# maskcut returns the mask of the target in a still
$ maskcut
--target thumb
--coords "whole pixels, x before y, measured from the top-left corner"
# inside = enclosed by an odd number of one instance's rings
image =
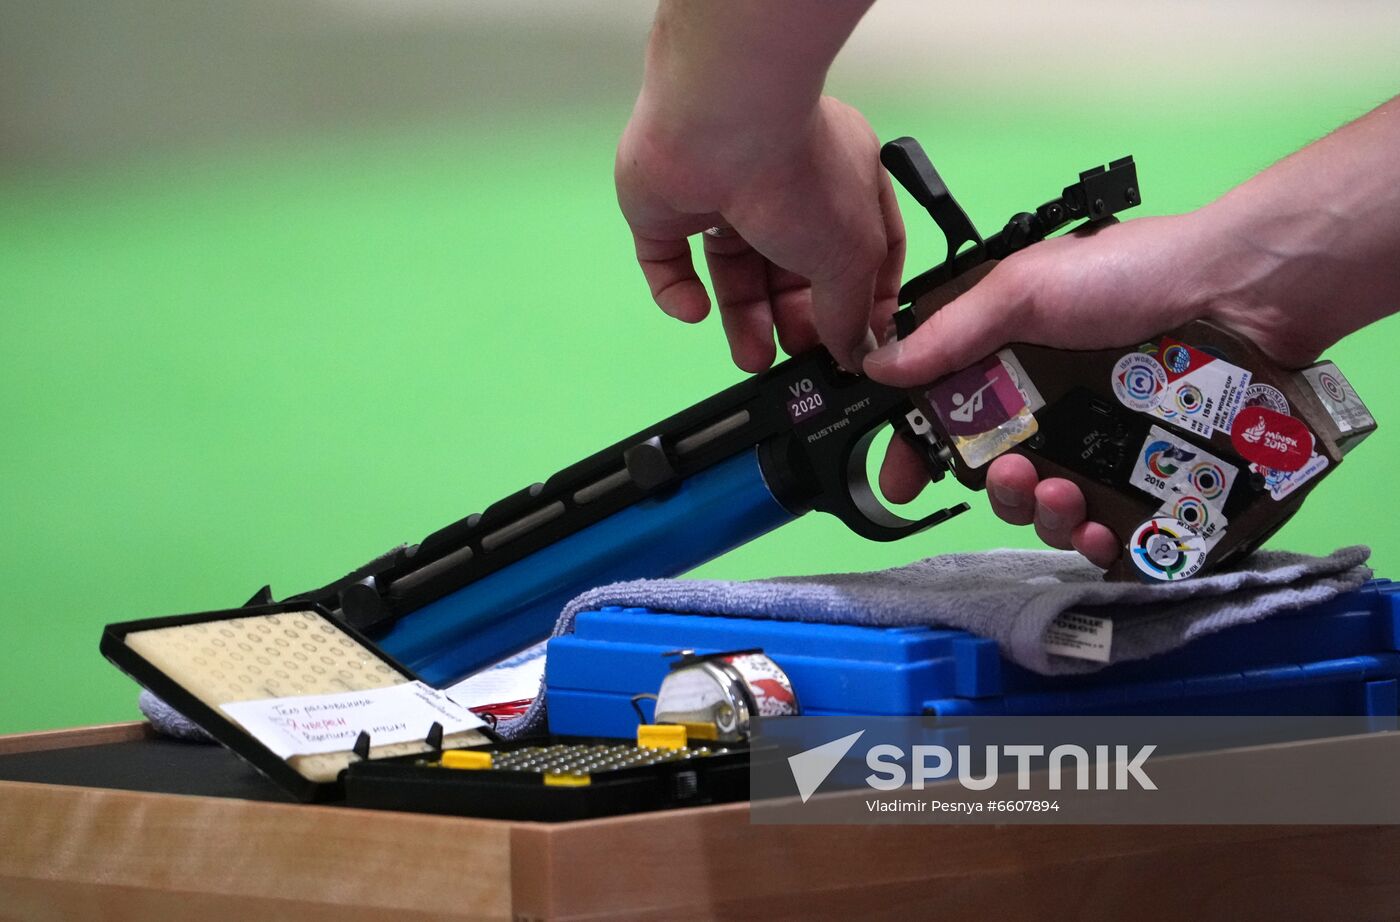
[[[968,366],[1011,341],[1034,341],[1036,337],[1028,302],[1023,291],[1010,282],[1010,273],[992,271],[966,291],[935,312],[904,339],[892,341],[866,357],[862,368],[869,377],[881,383],[897,387],[916,387],[930,383]]]

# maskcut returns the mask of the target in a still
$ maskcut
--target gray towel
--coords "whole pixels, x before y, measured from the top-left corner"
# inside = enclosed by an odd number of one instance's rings
[[[1247,567],[1175,583],[1113,583],[1103,581],[1099,570],[1073,552],[1004,550],[940,556],[882,571],[737,582],[689,580],[640,580],[603,586],[580,595],[564,608],[553,636],[571,633],[577,613],[612,605],[644,607],[659,611],[885,626],[933,625],[957,628],[997,641],[1003,656],[1039,674],[1080,674],[1101,669],[1105,664],[1047,653],[1044,641],[1045,630],[1056,617],[1069,611],[1114,619],[1111,662],[1142,659],[1180,647],[1195,638],[1283,611],[1320,603],[1361,586],[1370,577],[1369,548],[1354,545],[1322,558],[1280,551],[1260,551],[1247,558]],[[511,738],[541,726],[545,705],[543,689],[527,713],[499,729]]]

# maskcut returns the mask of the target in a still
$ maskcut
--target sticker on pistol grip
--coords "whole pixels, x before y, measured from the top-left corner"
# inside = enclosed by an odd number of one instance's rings
[[[1147,580],[1169,582],[1183,580],[1195,575],[1202,567],[1213,543],[1197,534],[1172,516],[1158,514],[1144,521],[1135,529],[1126,546],[1134,565]]]
[[[1222,504],[1228,495],[1238,471],[1234,466],[1157,426],[1151,426],[1142,446],[1130,478],[1131,484],[1160,499],[1167,499],[1177,478],[1182,478],[1187,488],[1208,499]]]
[[[1306,465],[1314,453],[1314,439],[1312,433],[1300,419],[1263,407],[1244,407],[1238,414],[1230,432],[1232,445],[1246,461],[1287,472],[1296,472]]]
[[[1291,472],[1270,468],[1257,464],[1250,464],[1250,470],[1264,477],[1266,488],[1274,501],[1281,501],[1327,468],[1330,462],[1326,455],[1315,453],[1299,470]]]
[[[1369,429],[1375,426],[1375,421],[1348,381],[1332,362],[1324,362],[1303,370],[1302,374],[1311,386],[1343,435],[1357,429]]]
[[[1287,415],[1291,414],[1290,406],[1284,394],[1273,386],[1263,383],[1252,383],[1246,389],[1244,399],[1244,408],[1253,407],[1263,407]]]
[[[1178,480],[1158,511],[1158,516],[1170,516],[1207,542],[1205,549],[1209,550],[1222,535],[1228,523],[1222,509],[1222,504],[1190,489],[1183,481]]]
[[[1035,413],[1045,406],[1045,400],[1038,390],[1011,348],[1005,348],[995,354],[1002,362],[1010,376],[1014,385],[1020,393],[1031,413]]]
[[[1164,420],[1208,439],[1217,428],[1228,432],[1243,402],[1252,377],[1251,373],[1233,364],[1172,339],[1162,339],[1158,358],[1168,381],[1151,412]]]
[[[1127,353],[1117,360],[1111,374],[1111,386],[1118,401],[1129,409],[1142,412],[1155,410],[1167,385],[1166,372],[1153,356],[1139,352]]]
[[[1016,380],[998,353],[935,383],[925,391],[925,397],[937,416],[952,444],[969,468],[978,468],[1036,433],[1038,427],[1026,395],[1017,387]]]

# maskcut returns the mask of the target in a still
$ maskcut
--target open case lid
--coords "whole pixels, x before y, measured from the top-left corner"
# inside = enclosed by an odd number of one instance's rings
[[[112,624],[105,627],[100,648],[106,658],[301,801],[339,800],[343,795],[342,771],[360,757],[352,748],[284,758],[221,709],[222,705],[258,700],[385,689],[419,680],[412,672],[383,653],[373,643],[317,605],[299,601]],[[423,727],[423,739],[369,745],[369,760],[431,751],[440,747],[464,747],[492,742],[499,739],[485,725],[428,740],[430,726]]]

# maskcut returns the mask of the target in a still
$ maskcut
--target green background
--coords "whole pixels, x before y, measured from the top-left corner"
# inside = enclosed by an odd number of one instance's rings
[[[135,688],[96,652],[106,622],[237,605],[267,581],[280,595],[321,583],[402,541],[411,541],[737,380],[716,322],[685,328],[651,307],[612,196],[611,151],[630,104],[622,94],[497,106],[486,112],[380,120],[128,150],[110,158],[19,157],[0,174],[0,479],[1,733],[134,717]],[[918,135],[972,216],[985,230],[1053,194],[1081,169],[1130,152],[1139,162],[1145,214],[1188,210],[1389,96],[1399,84],[1392,61],[1315,73],[1287,73],[1206,92],[1169,74],[1141,73],[1113,88],[1085,78],[1024,94],[859,86],[853,96],[882,137]],[[1393,484],[1400,400],[1392,386],[1400,321],[1387,321],[1330,351],[1383,425],[1272,544],[1313,553],[1368,542],[1380,575],[1395,572],[1400,555]],[[701,576],[742,577],[888,566],[938,552],[1035,544],[1033,533],[1000,524],[976,495],[973,513],[907,542],[877,546],[815,513],[703,568]],[[939,259],[937,232],[909,207],[911,273]],[[945,482],[920,507],[964,499],[962,487]]]

